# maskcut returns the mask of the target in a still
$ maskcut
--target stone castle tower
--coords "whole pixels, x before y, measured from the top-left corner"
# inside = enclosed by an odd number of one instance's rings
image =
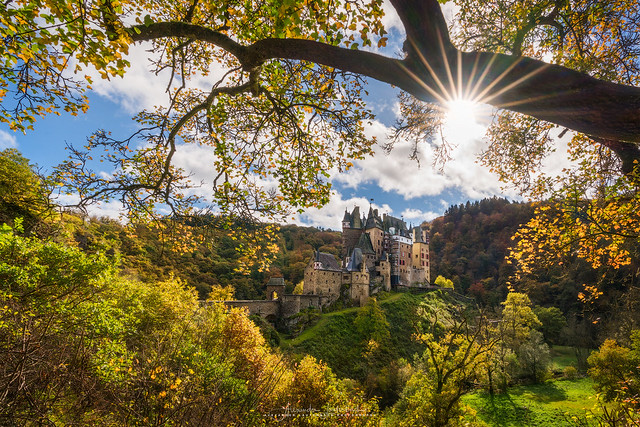
[[[430,272],[428,230],[428,224],[408,228],[403,220],[384,214],[380,217],[377,210],[370,208],[367,217],[362,216],[357,205],[351,213],[345,211],[342,223],[342,248],[340,265],[333,255],[317,251],[305,269],[303,293],[326,296],[332,301],[347,297],[355,304],[364,305],[372,292],[380,290],[390,291],[393,286],[426,286],[430,284]]]
[[[424,224],[420,226],[407,228],[406,223],[401,219],[385,214],[380,218],[377,209],[370,208],[366,218],[360,219],[359,207],[355,207],[351,214],[346,210],[342,221],[343,235],[343,259],[347,259],[355,248],[360,248],[367,261],[368,268],[377,270],[381,274],[385,269],[384,262],[389,261],[391,285],[410,285],[419,283],[430,284],[430,270],[428,225]]]

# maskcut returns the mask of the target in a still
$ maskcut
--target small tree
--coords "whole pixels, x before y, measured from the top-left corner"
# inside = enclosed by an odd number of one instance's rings
[[[530,331],[529,340],[522,344],[518,353],[518,359],[522,374],[536,382],[541,382],[546,379],[549,369],[549,364],[551,360],[549,346],[544,342],[542,334],[535,330]]]
[[[46,187],[43,182],[36,174],[28,159],[24,158],[17,149],[7,149],[0,152],[0,223],[12,224],[15,218],[23,218],[23,224],[27,233],[34,229],[51,210]]]
[[[605,399],[609,401],[626,396],[634,396],[640,394],[640,374],[638,367],[640,360],[629,348],[619,345],[615,340],[607,339],[598,350],[592,353],[588,360],[590,367],[588,371],[589,376],[593,378],[597,390],[603,393]]]
[[[354,322],[354,325],[360,334],[368,341],[375,341],[378,345],[383,343],[390,338],[389,328],[389,324],[383,311],[378,303],[376,297],[371,297],[365,306],[360,309]]]
[[[441,275],[440,275],[435,279],[434,284],[443,288],[449,288],[453,289],[454,287],[452,280],[448,279],[447,279]]]
[[[533,311],[538,319],[541,323],[540,330],[542,333],[546,342],[556,344],[560,341],[560,335],[567,322],[565,317],[560,309],[556,307],[551,307],[547,308],[543,307],[535,307]]]
[[[300,282],[296,284],[294,288],[292,293],[295,295],[299,295],[303,294],[304,282],[305,281],[300,281]]]
[[[588,360],[590,367],[588,371],[589,376],[594,380],[596,390],[602,393],[602,415],[597,416],[607,425],[627,425],[640,426],[640,330],[634,330],[631,334],[631,348],[620,346],[615,340],[607,339],[598,350],[592,353]]]
[[[418,360],[417,370],[407,383],[400,400],[393,409],[393,418],[400,426],[448,426],[466,411],[459,399],[469,386],[479,375],[496,341],[488,338],[486,318],[479,316],[475,325],[470,322],[470,314],[458,307],[450,309],[446,316],[446,330],[442,332],[440,319],[436,311],[428,323],[427,331],[417,338],[426,345],[426,350]]]
[[[541,326],[542,325],[533,311],[531,307],[531,302],[528,296],[524,293],[510,292],[507,296],[506,300],[502,303],[504,307],[502,314],[502,321],[504,332],[504,339],[507,345],[513,350],[517,352],[522,344],[529,339],[532,328]]]

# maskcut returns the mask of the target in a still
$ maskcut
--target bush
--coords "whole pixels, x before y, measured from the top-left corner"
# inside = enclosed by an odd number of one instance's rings
[[[301,404],[323,405],[313,409],[319,412],[340,407],[371,413],[374,421],[379,416],[374,402],[347,390],[328,367],[310,359],[293,370],[283,356],[271,350],[257,327],[242,309],[228,309],[222,304],[199,305],[196,292],[177,280],[149,283],[123,279],[115,275],[115,267],[103,257],[87,255],[76,248],[17,236],[8,227],[0,228],[0,425],[265,425],[275,409],[287,406],[302,410]],[[316,421],[333,425],[357,424],[358,419],[347,419],[344,414],[336,414]],[[301,425],[299,419],[293,419],[283,425]]]
[[[563,376],[565,379],[572,380],[576,379],[578,375],[578,373],[577,369],[573,366],[566,366],[563,372]]]

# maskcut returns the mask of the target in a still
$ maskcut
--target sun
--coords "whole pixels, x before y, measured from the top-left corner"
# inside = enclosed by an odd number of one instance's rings
[[[450,142],[457,144],[466,142],[482,138],[486,128],[478,123],[479,104],[473,101],[464,99],[454,99],[446,103],[444,107],[444,113],[443,130],[445,138]]]

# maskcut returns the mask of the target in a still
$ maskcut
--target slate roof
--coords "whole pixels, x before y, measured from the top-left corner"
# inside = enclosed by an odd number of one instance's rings
[[[382,222],[378,215],[378,210],[373,210],[371,206],[366,220],[365,229],[378,228],[382,229]]]
[[[267,286],[285,286],[284,279],[283,277],[275,277],[270,279],[268,283]]]
[[[362,267],[363,260],[363,256],[362,252],[359,248],[355,248],[351,256],[347,265],[347,271],[353,272],[354,271],[360,271]]]
[[[360,217],[360,213],[359,208],[360,207],[356,206],[353,211],[352,214],[351,228],[355,228],[358,229],[362,228],[362,221]]]
[[[316,253],[315,261],[321,263],[323,271],[324,270],[342,271],[338,263],[333,254],[326,253],[318,251]]]
[[[395,228],[396,234],[401,235],[406,237],[410,237],[407,228],[406,223],[401,219],[389,215],[385,215],[383,220],[384,224],[384,230],[388,232],[391,227]]]
[[[362,233],[360,236],[358,243],[356,244],[356,248],[359,248],[362,252],[362,254],[375,254],[375,249],[374,251],[373,246],[370,237],[368,233]]]

